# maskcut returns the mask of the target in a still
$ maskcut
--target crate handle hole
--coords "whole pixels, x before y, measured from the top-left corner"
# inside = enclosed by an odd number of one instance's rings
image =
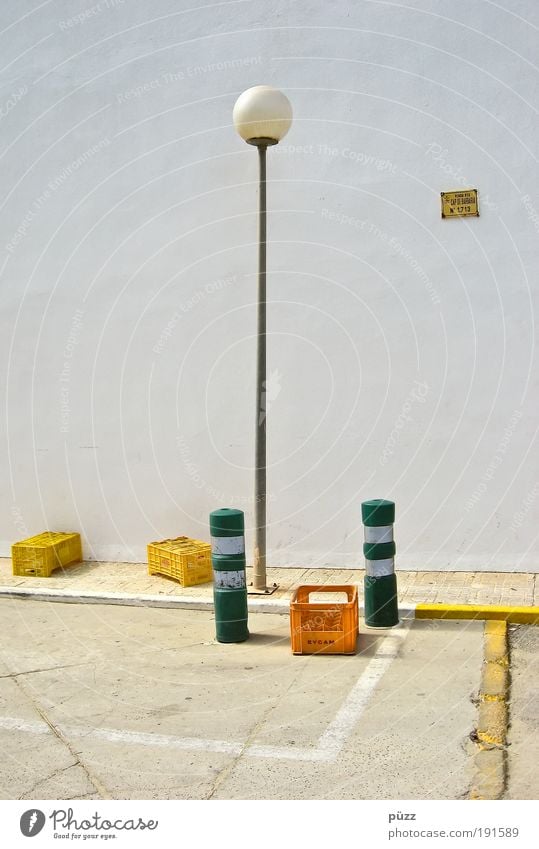
[[[349,599],[346,592],[318,592],[314,591],[309,594],[309,604],[321,604],[325,605],[332,604],[349,604]]]

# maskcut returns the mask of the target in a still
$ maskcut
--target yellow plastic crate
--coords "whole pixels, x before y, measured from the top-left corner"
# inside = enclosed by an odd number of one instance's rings
[[[150,575],[159,574],[169,577],[177,581],[184,587],[211,582],[213,578],[211,556],[211,544],[183,536],[178,538],[153,542],[147,545],[148,557],[148,571]]]
[[[12,567],[14,576],[32,577],[49,577],[55,569],[77,563],[82,562],[82,554],[81,539],[79,533],[71,533],[51,532],[47,531],[41,534],[13,544],[11,548],[12,554]]]

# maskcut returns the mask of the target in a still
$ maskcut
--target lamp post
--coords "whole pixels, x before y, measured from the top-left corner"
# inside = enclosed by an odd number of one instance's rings
[[[266,573],[266,419],[267,414],[266,383],[266,152],[268,147],[277,144],[288,132],[292,119],[292,109],[289,101],[283,93],[270,86],[256,86],[243,92],[236,101],[233,112],[233,119],[236,130],[246,142],[258,148],[259,168],[258,264],[257,336],[256,403],[255,448],[255,538],[253,592],[268,594],[275,588],[267,588]]]

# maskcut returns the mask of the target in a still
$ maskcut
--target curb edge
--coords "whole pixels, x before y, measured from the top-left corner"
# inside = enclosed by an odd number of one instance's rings
[[[508,631],[507,620],[486,620],[484,628],[484,656],[479,693],[479,706],[476,736],[476,753],[474,759],[475,772],[468,797],[473,800],[496,800],[502,798],[506,787],[507,775],[507,764],[506,749],[508,724],[509,666]]]

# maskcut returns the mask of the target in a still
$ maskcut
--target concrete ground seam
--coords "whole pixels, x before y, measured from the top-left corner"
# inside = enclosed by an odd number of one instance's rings
[[[17,688],[21,691],[39,716],[44,724],[54,736],[69,752],[73,759],[73,763],[69,765],[69,768],[76,766],[80,767],[86,776],[89,783],[102,800],[110,798],[109,794],[104,785],[83,760],[72,744],[60,729],[49,717],[45,710],[39,703],[33,695],[24,684],[22,675],[18,675],[12,679]]]

